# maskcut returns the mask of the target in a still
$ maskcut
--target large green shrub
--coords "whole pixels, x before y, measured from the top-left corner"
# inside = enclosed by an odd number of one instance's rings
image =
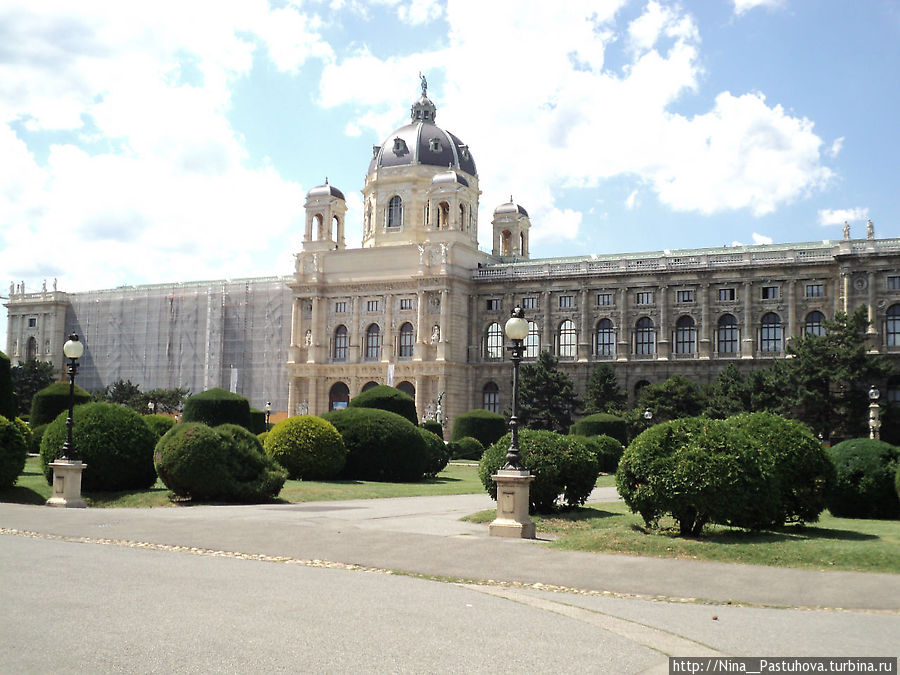
[[[159,414],[145,415],[142,418],[144,422],[155,435],[157,439],[161,438],[166,432],[174,426],[175,422],[173,418],[166,415]]]
[[[346,463],[347,451],[340,433],[331,423],[319,417],[308,415],[302,415],[288,418],[277,424],[267,433],[264,444],[265,452],[286,470],[289,478],[307,480],[329,480],[339,475]]]
[[[449,444],[452,459],[459,459],[480,460],[484,451],[484,447],[476,438],[470,437],[464,437]]]
[[[244,397],[220,388],[213,388],[196,395],[188,397],[184,404],[182,421],[202,423],[212,427],[224,424],[236,424],[251,430],[251,421],[249,401]]]
[[[779,486],[771,466],[771,457],[753,447],[745,435],[719,421],[702,418],[685,418],[656,425],[638,435],[625,451],[617,469],[616,480],[618,491],[632,511],[640,514],[648,526],[655,526],[663,515],[670,514],[677,522],[682,535],[699,535],[705,523],[714,522],[757,530],[778,522],[780,510]]]
[[[255,434],[263,433],[268,430],[266,423],[266,415],[265,411],[254,408],[250,408],[250,425],[249,429]]]
[[[569,430],[570,435],[591,436],[607,435],[617,440],[623,445],[627,442],[627,424],[625,419],[608,413],[597,413],[587,416],[572,424]]]
[[[599,452],[598,457],[598,462],[600,466],[600,471],[607,473],[615,473],[624,451],[624,446],[618,439],[608,435],[602,434],[597,436],[593,437],[593,441],[598,445]]]
[[[777,478],[780,494],[780,512],[778,525],[788,522],[815,522],[826,506],[826,495],[834,477],[833,465],[821,444],[803,423],[766,412],[738,414],[725,420],[726,425],[744,434],[761,455],[766,455]]]
[[[27,444],[24,436],[16,424],[0,414],[0,490],[12,487],[16,482],[24,467],[27,456]]]
[[[424,476],[428,478],[433,478],[447,467],[450,456],[450,452],[447,446],[441,438],[429,430],[419,427],[418,430],[423,440],[426,459],[424,472]]]
[[[10,420],[14,419],[18,413],[18,398],[14,389],[11,374],[11,365],[9,357],[0,350],[0,415]]]
[[[443,440],[443,427],[441,423],[436,420],[426,420],[421,423],[421,427],[430,431],[436,435]]]
[[[25,440],[28,452],[32,452],[34,434],[30,426],[20,418],[16,417],[11,420],[16,426],[22,434]]]
[[[530,486],[531,510],[536,513],[550,513],[562,507],[573,508],[584,503],[594,487],[599,471],[596,457],[579,438],[558,434],[552,431],[523,429],[519,431],[519,447],[521,455],[521,464],[536,477]],[[511,438],[508,433],[485,450],[479,465],[479,476],[485,488],[493,499],[497,498],[496,485],[491,477],[505,464]],[[563,503],[557,504],[561,494]]]
[[[359,394],[350,400],[349,407],[371,408],[389,411],[397,414],[407,419],[414,425],[418,424],[417,414],[414,399],[407,394],[393,387],[385,385],[377,385]]]
[[[58,382],[48,386],[33,395],[29,423],[33,428],[43,424],[48,424],[54,421],[61,412],[68,410],[70,384],[65,382]],[[92,398],[88,392],[75,385],[73,398],[75,406],[90,402]]]
[[[29,448],[29,453],[34,454],[39,454],[43,435],[48,425],[46,424],[31,427],[31,431],[32,433]]]
[[[408,482],[420,480],[426,468],[426,453],[423,440],[418,427],[396,413],[373,408],[350,407],[326,413],[323,418],[333,424],[341,435],[348,451],[347,462],[341,475],[346,478],[363,480]]]
[[[454,421],[451,436],[451,441],[457,441],[462,438],[469,437],[477,439],[485,448],[494,443],[507,432],[508,422],[504,417],[496,413],[481,409],[477,409],[458,415]]]
[[[153,466],[153,450],[156,438],[137,413],[130,409],[116,404],[94,402],[76,406],[73,415],[73,443],[78,456],[87,466],[82,476],[82,487],[86,492],[143,489],[151,487],[156,482],[156,473]],[[63,455],[62,448],[67,436],[66,424],[67,412],[62,412],[46,428],[43,434],[40,451],[44,474],[49,484],[52,480],[52,468],[48,465]]]
[[[287,476],[259,447],[257,438],[243,427],[227,425],[223,428],[213,428],[200,423],[177,424],[158,441],[154,454],[154,464],[163,483],[177,496],[199,500],[237,502],[256,502],[270,500],[278,495]]]
[[[834,465],[836,474],[834,483],[827,497],[827,505],[832,514],[839,517],[894,518],[900,516],[900,501],[894,486],[895,475],[900,463],[900,449],[881,441],[862,438],[842,441],[827,451]]]

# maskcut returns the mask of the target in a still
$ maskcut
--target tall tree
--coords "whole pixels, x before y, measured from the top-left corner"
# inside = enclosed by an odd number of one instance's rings
[[[146,400],[153,403],[155,408],[158,413],[175,413],[182,405],[185,399],[190,393],[190,389],[182,388],[177,388],[173,389],[153,389],[145,393]]]
[[[519,399],[519,421],[523,426],[533,429],[543,429],[567,433],[576,409],[581,405],[570,377],[558,369],[558,360],[545,350],[540,353],[536,362],[532,364],[526,364],[520,367]]]
[[[92,393],[94,400],[109,402],[125,406],[131,408],[141,414],[146,413],[147,401],[146,395],[141,392],[139,385],[133,383],[129,380],[118,379],[103,390]]]
[[[709,417],[717,419],[722,419],[750,410],[751,391],[746,380],[735,364],[729,363],[717,376],[713,383],[708,388],[704,414]]]
[[[705,407],[705,396],[703,390],[695,383],[682,375],[673,375],[661,383],[648,385],[641,389],[637,402],[636,408],[640,411],[649,409],[653,415],[652,420],[653,424],[685,417],[699,416]]]
[[[614,371],[610,365],[606,363],[595,366],[588,381],[585,403],[585,412],[590,413],[602,412],[615,413],[623,411],[626,405],[627,394],[622,391],[618,384]]]
[[[53,383],[54,379],[54,368],[52,363],[39,361],[32,359],[12,367],[10,371],[13,387],[18,396],[18,415],[27,415],[31,408],[31,402],[34,394]]]

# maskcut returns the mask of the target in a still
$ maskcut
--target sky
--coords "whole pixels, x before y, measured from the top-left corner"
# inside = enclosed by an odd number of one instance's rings
[[[900,237],[900,124],[900,3],[895,0],[594,0],[551,3],[528,0],[159,0],[152,3],[83,0],[4,0],[0,5],[0,297],[12,282],[37,292],[44,280],[70,292],[138,284],[290,274],[302,237],[305,193],[327,179],[348,197],[347,246],[359,247],[362,233],[361,191],[372,149],[409,120],[409,106],[420,96],[420,71],[437,108],[437,124],[470,145],[480,183],[479,243],[490,250],[492,210],[512,197],[530,213],[532,258],[840,239],[845,219],[853,237],[864,237],[866,219],[873,219],[877,237]],[[1,312],[0,333],[6,333],[6,312]]]

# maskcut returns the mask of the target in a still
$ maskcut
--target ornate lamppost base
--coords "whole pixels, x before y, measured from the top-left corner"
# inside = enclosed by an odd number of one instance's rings
[[[530,484],[535,478],[526,470],[522,471],[502,469],[492,476],[497,488],[497,517],[489,526],[489,536],[535,539],[535,525],[529,516],[529,500]]]
[[[66,460],[60,459],[50,464],[53,470],[53,492],[51,498],[46,502],[47,506],[70,508],[86,508],[86,503],[81,497],[81,490],[82,472],[88,466],[79,460]]]

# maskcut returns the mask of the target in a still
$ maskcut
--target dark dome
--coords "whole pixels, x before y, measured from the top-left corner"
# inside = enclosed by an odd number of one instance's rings
[[[432,185],[445,184],[460,184],[469,188],[469,182],[462,176],[455,171],[450,170],[436,175],[432,178],[431,183]]]
[[[338,189],[328,183],[327,178],[324,185],[317,186],[311,189],[307,194],[307,198],[327,196],[333,196],[345,201],[345,195]]]
[[[515,203],[511,197],[510,201],[499,206],[494,211],[494,215],[499,215],[511,213],[517,213],[528,217],[528,213],[522,206]]]

